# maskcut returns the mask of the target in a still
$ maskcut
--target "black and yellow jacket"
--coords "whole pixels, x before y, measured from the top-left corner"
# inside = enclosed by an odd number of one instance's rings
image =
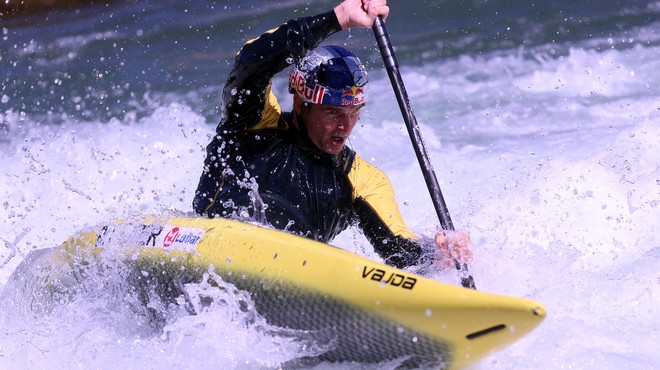
[[[366,162],[347,147],[338,155],[331,155],[317,149],[307,136],[291,124],[291,113],[283,113],[275,96],[270,90],[273,76],[304,56],[331,34],[341,29],[335,15],[332,11],[313,17],[306,17],[293,20],[246,43],[239,52],[223,91],[223,117],[217,128],[215,137],[207,147],[207,156],[193,204],[195,212],[212,217],[229,217],[248,218],[326,243],[352,224],[357,224],[386,263],[400,268],[418,263],[422,252],[414,234],[405,226],[395,200],[392,186],[384,173]]]

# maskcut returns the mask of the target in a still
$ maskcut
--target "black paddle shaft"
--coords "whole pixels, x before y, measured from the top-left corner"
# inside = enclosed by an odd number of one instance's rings
[[[376,20],[373,26],[373,30],[389,77],[415,151],[417,157],[435,209],[439,219],[441,227],[446,230],[454,230],[454,228],[436,176],[431,164],[428,154],[422,139],[420,130],[415,117],[402,79],[399,71],[399,67],[387,31],[380,15]],[[464,287],[469,288],[476,289],[474,281],[471,275],[469,275],[466,263],[462,265],[457,261],[454,261],[456,268],[462,273],[461,282]]]

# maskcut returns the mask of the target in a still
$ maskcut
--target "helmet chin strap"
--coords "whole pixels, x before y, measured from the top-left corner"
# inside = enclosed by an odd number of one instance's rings
[[[298,131],[300,132],[306,137],[311,140],[311,138],[309,138],[308,131],[306,125],[304,121],[304,116],[305,112],[309,107],[309,103],[305,102],[302,102],[303,106],[301,107],[300,114],[297,114],[294,109],[294,115],[296,116],[296,120]]]
[[[304,120],[305,113],[310,107],[308,102],[302,102],[303,106],[301,107],[300,114],[296,113],[295,108],[293,112],[295,116],[296,124],[298,132],[300,132],[301,136],[307,144],[304,145],[309,145],[313,148],[320,149],[316,147],[316,146],[309,135],[308,128],[307,130],[307,125]]]

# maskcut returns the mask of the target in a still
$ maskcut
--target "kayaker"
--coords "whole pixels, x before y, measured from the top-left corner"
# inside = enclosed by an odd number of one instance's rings
[[[239,52],[223,90],[222,118],[209,145],[203,170],[193,203],[194,210],[201,215],[212,217],[227,217],[252,220],[323,242],[328,242],[349,226],[357,225],[387,264],[402,268],[420,263],[424,256],[437,257],[446,265],[451,265],[453,259],[467,263],[471,257],[469,236],[463,232],[451,233],[438,232],[434,239],[419,237],[406,227],[398,208],[390,181],[384,173],[357,155],[346,143],[366,103],[367,72],[357,56],[340,46],[319,46],[329,35],[351,28],[371,28],[377,16],[387,17],[389,10],[385,0],[346,0],[332,10],[315,16],[294,19],[246,43]],[[271,89],[272,79],[279,71],[289,68],[289,88],[293,96],[293,110],[284,113]],[[436,248],[437,254],[428,250]]]

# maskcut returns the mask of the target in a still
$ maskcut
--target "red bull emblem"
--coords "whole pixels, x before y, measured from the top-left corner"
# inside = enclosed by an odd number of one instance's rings
[[[364,91],[361,87],[354,86],[342,92],[341,105],[358,105],[364,103],[365,99],[364,95]]]
[[[363,89],[356,86],[353,86],[353,87],[343,92],[343,95],[349,95],[353,97],[355,97],[359,95],[364,93]]]

